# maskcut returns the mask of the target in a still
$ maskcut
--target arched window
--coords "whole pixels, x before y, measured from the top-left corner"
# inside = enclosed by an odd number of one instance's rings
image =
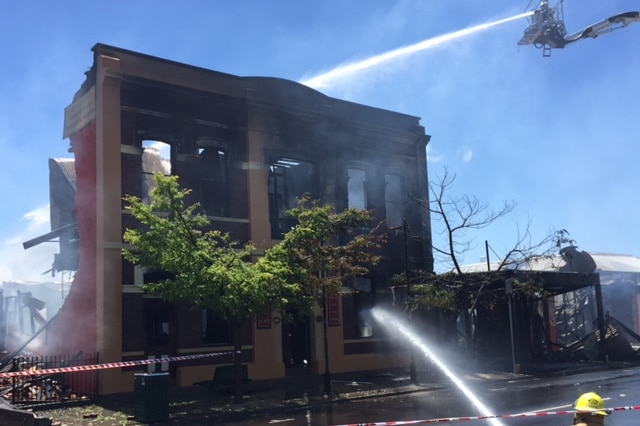
[[[171,146],[164,142],[153,140],[142,140],[142,197],[144,202],[148,204],[151,202],[151,193],[155,185],[153,175],[157,173],[163,174],[167,176],[171,174]]]

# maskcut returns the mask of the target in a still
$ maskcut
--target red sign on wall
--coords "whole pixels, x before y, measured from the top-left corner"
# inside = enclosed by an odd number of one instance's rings
[[[329,326],[339,326],[340,324],[339,300],[338,296],[332,295],[327,298],[328,323]]]
[[[267,315],[261,315],[257,317],[257,328],[260,329],[270,329],[271,327],[271,317]]]

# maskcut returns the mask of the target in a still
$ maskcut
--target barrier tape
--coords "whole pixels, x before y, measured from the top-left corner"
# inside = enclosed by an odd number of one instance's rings
[[[201,354],[140,360],[98,364],[79,366],[19,371],[0,373],[0,378],[23,377],[38,376],[52,374],[72,372],[82,372],[116,368],[148,365],[156,363],[161,363],[200,359],[231,354],[234,352],[217,352]],[[333,426],[392,426],[437,423],[461,421],[533,417],[574,414],[578,410],[563,410],[559,411],[533,412],[528,413],[453,417],[402,421],[353,423]],[[623,406],[606,409],[607,412],[633,410],[640,410],[640,405]]]
[[[454,417],[403,421],[379,422],[374,422],[356,423],[333,426],[390,426],[407,425],[461,421],[479,420],[513,418],[534,417],[538,417],[573,414],[579,411],[576,410],[565,410],[561,411],[531,412],[527,413],[492,415],[485,415],[469,417]],[[632,406],[623,406],[607,409],[606,411],[640,410],[640,405],[636,405]]]
[[[98,364],[56,368],[42,369],[38,369],[0,373],[0,378],[21,377],[37,376],[60,373],[75,372],[82,372],[99,370],[117,368],[137,366],[147,365],[157,363],[173,362],[206,358],[231,354],[234,352],[218,352],[211,353],[163,358],[159,358],[140,360]]]

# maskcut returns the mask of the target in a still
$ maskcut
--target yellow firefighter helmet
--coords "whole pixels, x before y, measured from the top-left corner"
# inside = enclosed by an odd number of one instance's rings
[[[603,399],[597,394],[593,392],[589,392],[581,395],[575,402],[574,407],[577,411],[582,412],[588,412],[599,415],[606,416],[610,413],[606,410]]]

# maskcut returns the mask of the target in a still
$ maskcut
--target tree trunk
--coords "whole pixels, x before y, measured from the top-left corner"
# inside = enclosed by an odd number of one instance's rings
[[[469,366],[474,359],[474,345],[473,336],[472,321],[472,317],[469,304],[469,292],[467,284],[463,282],[462,289],[462,309],[465,325],[465,335],[467,348],[467,355],[468,361],[467,365]]]
[[[242,363],[241,337],[237,327],[235,327],[232,331],[233,348],[234,376],[234,403],[237,404],[241,403],[243,400],[243,386]]]

